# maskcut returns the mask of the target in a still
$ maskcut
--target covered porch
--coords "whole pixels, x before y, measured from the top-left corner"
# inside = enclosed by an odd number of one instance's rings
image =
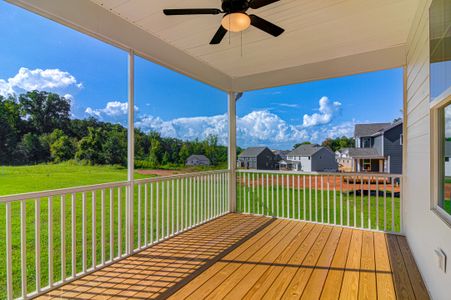
[[[429,299],[429,295],[438,299],[449,294],[449,275],[438,269],[435,263],[434,248],[450,246],[447,228],[432,215],[428,200],[430,187],[423,174],[429,174],[429,117],[420,113],[429,110],[427,76],[421,76],[428,66],[426,29],[429,0],[369,1],[275,1],[273,9],[267,7],[258,11],[261,16],[274,19],[287,29],[287,34],[275,39],[254,31],[247,32],[242,45],[240,35],[230,35],[230,43],[213,46],[207,44],[221,19],[216,16],[205,19],[169,19],[160,12],[169,5],[179,7],[181,1],[96,1],[7,0],[16,5],[106,42],[128,52],[128,176],[127,181],[0,197],[6,212],[6,298],[108,299],[189,298],[269,299],[290,298],[319,299],[355,299],[360,297],[375,299]],[[383,70],[403,67],[404,110],[403,174],[315,173],[273,171],[257,172],[237,170],[237,100],[248,91]],[[134,88],[135,84],[134,59],[136,55],[219,89],[227,94],[228,169],[138,180],[134,178]],[[26,227],[32,227],[35,233],[31,245],[36,254],[32,259],[33,268],[28,268],[30,240]],[[382,157],[370,158],[369,165],[381,171]],[[211,1],[193,0],[191,6],[212,6]],[[363,157],[355,164],[364,169],[368,167]],[[20,243],[13,245],[12,236],[20,236]],[[26,223],[32,207],[33,223]],[[40,230],[45,230],[47,240],[41,240]],[[21,267],[13,270],[13,260]],[[420,218],[427,226],[419,227]]]

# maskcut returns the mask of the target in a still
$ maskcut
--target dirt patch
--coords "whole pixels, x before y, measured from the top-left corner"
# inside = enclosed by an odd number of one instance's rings
[[[186,173],[186,171],[174,170],[167,170],[155,169],[152,169],[148,170],[136,170],[137,173],[144,175],[166,176],[176,175],[177,174]]]

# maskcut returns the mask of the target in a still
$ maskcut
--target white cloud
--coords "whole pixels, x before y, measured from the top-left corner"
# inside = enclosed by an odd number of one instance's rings
[[[37,69],[31,70],[22,66],[16,75],[6,80],[0,78],[0,95],[7,96],[5,95],[16,94],[24,91],[39,90],[54,90],[66,88],[72,86],[79,88],[82,88],[82,83],[77,82],[76,78],[68,72],[62,71],[58,69]]]
[[[334,116],[339,112],[341,107],[341,103],[337,101],[332,102],[326,97],[322,97],[319,101],[319,113],[315,113],[311,115],[305,114],[303,118],[303,127],[310,127],[314,126],[327,124],[331,122]]]
[[[101,119],[108,117],[114,118],[123,117],[128,114],[128,103],[126,102],[112,101],[107,103],[105,107],[100,109],[94,109],[90,107],[85,108],[85,113],[92,116],[97,117]],[[136,105],[135,107],[135,111],[139,111],[138,107]]]
[[[307,139],[308,135],[307,131],[288,124],[278,116],[267,111],[262,110],[260,111],[254,111],[242,117],[237,117],[237,134],[238,144],[242,146],[255,145],[262,145],[275,142],[282,143],[290,143]],[[164,122],[161,118],[150,116],[145,116],[135,123],[135,126],[146,131],[151,130],[159,132],[164,136],[190,140],[197,139],[203,139],[209,135],[217,135],[221,144],[227,144],[228,132],[228,125],[227,114],[207,117],[178,118]]]

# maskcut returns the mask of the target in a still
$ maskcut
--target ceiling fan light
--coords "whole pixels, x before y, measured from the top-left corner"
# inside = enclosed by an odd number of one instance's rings
[[[251,24],[251,20],[249,16],[247,14],[243,13],[231,13],[224,16],[221,22],[222,26],[229,31],[234,32],[240,32],[246,30]]]

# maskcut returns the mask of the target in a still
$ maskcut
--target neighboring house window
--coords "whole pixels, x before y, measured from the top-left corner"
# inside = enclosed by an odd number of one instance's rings
[[[400,145],[403,145],[403,134],[400,134]]]
[[[451,46],[450,39],[451,17],[451,1],[447,0],[433,0],[430,7],[429,13],[430,71],[429,75],[430,81],[431,118],[433,124],[431,128],[432,161],[431,162],[434,172],[431,177],[432,193],[431,197],[432,201],[432,209],[444,220],[451,225],[451,166],[449,160],[449,151],[451,151]]]

